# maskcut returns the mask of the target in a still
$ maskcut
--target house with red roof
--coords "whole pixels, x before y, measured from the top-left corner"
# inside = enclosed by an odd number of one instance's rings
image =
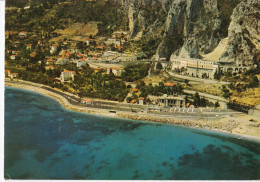
[[[23,52],[19,51],[12,51],[12,54],[17,55],[19,55]]]
[[[95,42],[95,40],[91,38],[87,38],[89,39],[86,39],[86,43],[88,47],[89,46]]]
[[[18,73],[11,73],[9,77],[12,79],[14,78],[18,78]]]
[[[51,59],[47,59],[46,63],[47,65],[51,65],[55,63],[55,60]]]
[[[48,70],[54,70],[55,68],[55,66],[51,65],[47,66],[45,66],[45,70],[47,71]]]
[[[89,105],[93,105],[95,103],[91,100],[81,100],[82,103]]]
[[[121,76],[123,69],[123,68],[114,67],[110,67],[107,71],[107,74],[113,73],[115,76]]]
[[[20,31],[18,35],[21,37],[27,37],[28,36],[28,32],[24,31],[21,31],[21,33]]]
[[[32,44],[27,44],[27,45],[26,49],[29,50],[33,49],[32,48]]]
[[[18,55],[12,55],[11,54],[10,59],[15,60],[18,58]]]
[[[58,49],[58,45],[52,45],[50,49],[50,53],[52,54],[56,53]]]
[[[139,97],[139,105],[144,105],[145,104],[144,100],[145,102],[145,98],[141,97]]]
[[[64,70],[65,71],[61,72],[61,76],[60,77],[62,82],[72,81],[74,79],[75,73],[76,72],[72,71],[64,69]]]
[[[5,69],[5,76],[8,77],[11,75],[11,70]]]

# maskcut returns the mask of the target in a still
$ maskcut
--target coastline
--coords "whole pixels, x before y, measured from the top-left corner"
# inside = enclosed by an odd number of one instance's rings
[[[159,116],[155,114],[145,113],[135,113],[120,111],[115,112],[117,113],[110,113],[108,109],[100,109],[88,107],[79,106],[71,104],[65,97],[59,94],[53,92],[49,90],[42,88],[42,86],[47,87],[49,86],[36,83],[21,80],[17,81],[10,81],[7,79],[5,79],[5,86],[23,89],[39,93],[50,97],[58,101],[65,109],[73,111],[97,115],[101,116],[121,118],[126,119],[139,120],[151,122],[165,123],[183,126],[211,131],[218,133],[222,133],[230,135],[236,138],[248,139],[255,141],[260,142],[260,122],[259,118],[258,118],[244,114],[235,117],[233,116],[221,118],[216,118],[212,119],[206,118],[188,118],[177,116],[172,117],[166,116]],[[75,96],[70,93],[65,93],[68,95]],[[256,122],[248,121],[251,119],[255,120]]]

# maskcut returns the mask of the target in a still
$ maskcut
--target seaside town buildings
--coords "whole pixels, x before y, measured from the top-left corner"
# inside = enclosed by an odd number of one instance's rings
[[[61,72],[61,77],[60,75],[61,82],[65,82],[70,81],[74,79],[75,73],[74,71],[67,70],[63,70],[65,71]]]
[[[128,34],[125,32],[114,32],[110,37],[100,38],[97,37],[85,38],[81,40],[64,39],[59,41],[46,41],[41,39],[41,36],[36,33],[30,32],[17,32],[16,34],[6,33],[8,36],[12,34],[11,38],[6,42],[11,44],[10,49],[7,49],[8,57],[7,59],[17,63],[17,65],[22,65],[22,62],[29,61],[28,57],[24,57],[25,53],[26,53],[30,60],[37,60],[41,52],[47,53],[43,59],[39,59],[42,61],[36,63],[39,65],[43,65],[46,71],[51,72],[50,70],[57,72],[60,67],[66,67],[66,64],[71,63],[75,63],[77,68],[83,69],[81,67],[87,64],[92,68],[93,68],[95,73],[101,72],[102,74],[113,74],[118,77],[122,76],[123,67],[129,63],[136,62],[141,62],[145,53],[132,50],[124,44],[128,41]],[[164,58],[159,59],[157,63],[161,64],[165,72],[169,68],[172,70],[180,69],[185,76],[213,79],[216,72],[242,72],[249,69],[250,65],[237,65],[236,67],[229,65],[207,60],[188,58],[178,58],[174,57],[168,61]],[[183,96],[171,95],[163,95],[161,96],[149,96],[149,99],[154,102],[163,107],[185,107],[185,102]],[[73,81],[75,74],[75,70],[69,69],[58,73],[60,76],[59,80],[63,83]],[[146,101],[140,98],[130,102],[142,104],[143,105]],[[8,78],[17,78],[18,75],[6,72]],[[26,50],[26,52],[22,52],[20,48],[22,45]],[[83,48],[77,47],[83,42]],[[152,62],[153,58],[145,61]],[[174,86],[172,85],[164,85],[167,86]]]

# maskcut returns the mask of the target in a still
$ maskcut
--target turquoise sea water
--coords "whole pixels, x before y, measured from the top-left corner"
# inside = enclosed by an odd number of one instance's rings
[[[137,179],[180,179],[184,180],[189,179],[197,180],[210,179],[260,179],[260,143],[238,139],[222,134],[217,134],[212,132],[165,124],[144,122],[98,116],[73,112],[66,110],[55,100],[36,93],[6,87],[5,94],[5,157],[4,172],[5,178],[18,179]]]

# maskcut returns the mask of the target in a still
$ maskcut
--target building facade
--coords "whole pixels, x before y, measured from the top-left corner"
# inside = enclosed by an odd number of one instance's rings
[[[205,78],[214,79],[214,74],[219,71],[219,66],[216,62],[212,61],[205,60],[199,59],[195,59],[189,58],[191,59],[181,58],[172,58],[171,61],[173,70],[177,69],[181,69],[184,68],[185,70],[186,75],[194,77]]]
[[[111,68],[107,69],[107,74],[113,73],[115,76],[121,76],[123,69],[124,68],[110,67]]]
[[[186,96],[181,96],[169,95],[165,94],[162,96],[157,96],[149,95],[149,99],[154,102],[159,106],[173,107],[177,107],[180,108],[185,107],[185,101],[184,97]]]
[[[70,81],[74,79],[75,73],[74,71],[64,70],[61,74],[60,78],[62,82]]]

